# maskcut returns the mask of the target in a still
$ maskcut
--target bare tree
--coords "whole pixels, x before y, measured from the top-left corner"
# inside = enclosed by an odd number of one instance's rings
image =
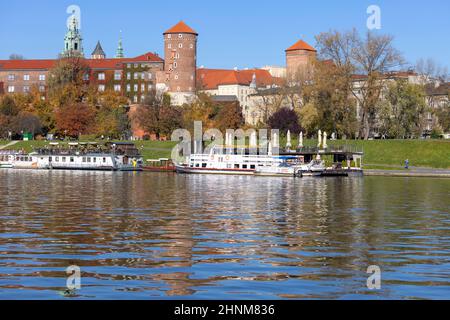
[[[423,81],[427,82],[430,80],[435,79],[444,82],[449,79],[449,73],[448,68],[438,63],[432,58],[424,59],[422,58],[417,61],[415,69],[418,74],[423,77]]]
[[[355,30],[347,32],[343,33],[336,31],[320,34],[316,39],[321,57],[327,59],[331,59],[336,66],[341,72],[343,78],[347,79],[347,83],[352,89],[351,91],[358,103],[359,109],[359,136],[368,139],[373,129],[377,113],[377,106],[381,98],[381,93],[387,79],[386,73],[405,64],[401,54],[393,45],[393,37],[389,35],[377,35],[369,31],[364,38],[360,37]],[[355,73],[359,73],[357,88],[354,88],[353,77]]]
[[[24,60],[24,59],[23,55],[13,53],[13,55],[12,53],[9,57],[9,60]]]

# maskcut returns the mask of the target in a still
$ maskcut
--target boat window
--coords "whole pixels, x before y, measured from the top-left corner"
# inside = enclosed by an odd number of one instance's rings
[[[206,168],[207,166],[207,164],[206,163],[202,163],[202,168]]]
[[[70,162],[74,162],[74,158],[72,157],[70,157]]]
[[[241,167],[244,169],[247,169],[248,166],[245,164]]]
[[[239,167],[240,169],[239,164],[235,164],[234,167],[235,169],[239,169]]]
[[[194,166],[198,168],[198,167],[201,165],[197,164]]]
[[[55,161],[58,162],[59,162],[59,157],[55,157]]]
[[[62,157],[62,162],[66,162],[66,157]]]
[[[86,162],[86,157],[83,157],[82,160],[82,162]]]
[[[94,156],[93,161],[95,164],[96,162],[96,158]]]
[[[49,162],[52,162],[52,157],[49,157]]]
[[[106,163],[106,158],[103,158],[103,163]]]
[[[256,169],[256,166],[254,165],[250,165],[250,169]]]
[[[89,157],[87,157],[87,162],[90,163],[91,162],[91,158]]]

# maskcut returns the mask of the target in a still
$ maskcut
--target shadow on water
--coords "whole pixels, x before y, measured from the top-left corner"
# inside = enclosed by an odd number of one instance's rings
[[[253,177],[94,172],[40,172],[5,170],[0,172],[0,298],[63,298],[67,276],[65,269],[72,264],[81,267],[82,287],[77,293],[76,298],[127,299],[136,298],[249,299],[316,298],[361,299],[374,298],[397,299],[428,298],[447,298],[450,291],[450,184],[450,180],[370,177],[353,179],[343,178],[316,179],[266,178]],[[368,265],[379,265],[382,271],[382,289],[373,291],[366,288]]]

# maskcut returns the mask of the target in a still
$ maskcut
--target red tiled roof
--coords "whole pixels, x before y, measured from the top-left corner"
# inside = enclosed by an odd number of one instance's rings
[[[4,69],[11,70],[32,70],[34,69],[39,70],[43,70],[52,68],[55,64],[57,60],[0,60],[0,70]]]
[[[202,90],[207,90],[216,89],[220,85],[244,85],[249,86],[255,74],[256,78],[257,87],[264,87],[271,86],[275,84],[280,84],[281,79],[274,77],[266,70],[259,69],[239,70],[240,71],[223,69],[202,69],[197,69],[197,80]]]
[[[302,40],[299,40],[299,41],[284,51],[287,51],[285,52],[292,51],[303,50],[316,52],[317,50],[315,49],[311,46]]]
[[[155,54],[150,52],[133,58],[102,59],[85,59],[86,63],[93,69],[114,69],[121,68],[123,63],[152,62],[163,62],[164,60]],[[50,69],[55,65],[58,60],[0,60],[0,70],[46,70]]]
[[[183,33],[198,35],[198,33],[182,21],[180,21],[180,22],[171,28],[164,32],[164,34]]]

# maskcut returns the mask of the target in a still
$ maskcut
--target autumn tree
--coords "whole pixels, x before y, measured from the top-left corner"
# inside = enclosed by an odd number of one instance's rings
[[[95,114],[93,109],[85,103],[80,102],[75,104],[60,107],[56,113],[56,129],[61,135],[73,137],[78,137],[83,134],[89,134],[93,133],[92,125],[93,123]]]
[[[159,139],[163,136],[168,136],[176,129],[180,128],[182,125],[182,113],[180,109],[171,105],[170,96],[166,94],[160,95],[155,90],[146,96],[142,105],[138,107],[137,111],[135,116],[140,127],[146,132],[155,134],[157,139]]]
[[[229,104],[225,104],[221,106],[220,110],[215,118],[216,128],[224,132],[228,129],[238,129],[242,127],[245,123],[244,117],[242,112],[242,108],[238,102],[234,102]]]
[[[98,136],[108,137],[117,139],[122,138],[122,139],[126,138],[130,130],[130,120],[127,113],[127,99],[116,92],[108,90],[101,94],[95,93],[88,101],[95,106],[95,131]]]
[[[189,130],[193,133],[195,121],[201,121],[205,129],[215,128],[215,118],[218,114],[220,110],[220,107],[214,103],[210,96],[204,93],[199,93],[196,100],[189,104],[185,104],[183,107],[183,127]]]

